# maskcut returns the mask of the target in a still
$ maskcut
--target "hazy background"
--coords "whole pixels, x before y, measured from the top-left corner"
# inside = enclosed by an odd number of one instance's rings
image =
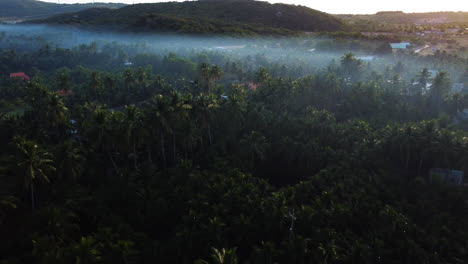
[[[428,0],[430,1],[416,0],[411,1],[405,0],[380,1],[370,0],[356,0],[352,1],[346,0],[329,0],[325,1],[311,0],[270,0],[267,2],[276,3],[284,3],[302,5],[325,12],[335,14],[368,14],[375,13],[379,11],[390,11],[397,10],[407,12],[425,12],[448,11],[468,11],[468,0],[448,0],[442,1]],[[167,2],[168,1],[142,0],[117,0],[113,1],[105,0],[97,0],[94,2],[117,2],[130,4],[135,3]],[[60,0],[61,3],[89,3],[94,1],[86,0]],[[47,2],[54,2],[58,4],[59,0],[47,0]]]

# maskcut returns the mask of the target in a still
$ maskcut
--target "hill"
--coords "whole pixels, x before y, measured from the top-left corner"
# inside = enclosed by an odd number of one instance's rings
[[[401,25],[410,26],[424,26],[429,28],[434,27],[449,26],[463,28],[468,27],[468,12],[440,12],[418,13],[406,13],[399,11],[388,12],[380,12],[370,15],[340,15],[336,16],[346,21],[349,26],[358,31],[363,31],[389,29],[401,29]]]
[[[439,24],[460,23],[468,23],[468,12],[440,12],[418,13],[389,12],[380,12],[373,15],[354,15],[353,17],[357,18],[366,19],[373,21],[377,21],[382,23],[401,24],[431,24],[435,25]]]
[[[392,32],[396,33],[400,32],[414,32],[435,29],[442,30],[448,28],[454,28],[463,29],[468,27],[468,12],[440,12],[418,13],[406,13],[399,11],[387,11],[369,15],[337,15],[337,17],[345,21],[351,31],[356,31],[367,32],[371,31]]]
[[[328,14],[305,7],[285,4],[273,4],[257,1],[230,1],[226,2],[208,1],[201,1],[197,2],[173,2],[132,5],[113,10],[107,9],[95,9],[60,15],[34,22],[39,23],[64,24],[89,27],[104,26],[120,30],[143,31],[163,31],[191,33],[228,33],[251,34],[286,33],[294,31],[337,31],[342,30],[346,27],[341,20]]]
[[[0,0],[0,18],[19,18],[26,19],[46,17],[69,12],[75,12],[91,8],[100,7],[112,8],[116,8],[124,6],[123,4],[109,4],[105,3],[83,4],[58,4],[52,3],[33,0]]]

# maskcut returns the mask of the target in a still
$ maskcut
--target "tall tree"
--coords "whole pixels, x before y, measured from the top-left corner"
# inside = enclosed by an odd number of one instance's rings
[[[40,182],[49,183],[50,181],[49,175],[56,170],[54,166],[54,162],[52,158],[52,155],[44,150],[35,142],[22,137],[16,137],[14,141],[17,148],[16,165],[20,172],[21,181],[24,189],[30,192],[31,206],[34,210],[36,202],[35,186]]]

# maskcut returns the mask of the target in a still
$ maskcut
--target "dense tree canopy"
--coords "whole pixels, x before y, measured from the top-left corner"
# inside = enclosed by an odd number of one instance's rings
[[[468,195],[464,187],[431,180],[428,172],[435,167],[468,171],[468,144],[467,123],[458,117],[468,105],[468,96],[451,90],[451,83],[463,80],[454,74],[465,61],[444,54],[423,58],[390,57],[390,64],[367,63],[351,52],[320,67],[301,60],[281,63],[261,54],[238,59],[230,53],[197,51],[142,53],[115,44],[99,45],[94,43],[71,48],[46,45],[39,49],[19,45],[16,50],[0,50],[0,145],[0,236],[0,263],[346,263],[467,263]],[[8,77],[12,70],[28,72],[32,81]],[[434,76],[429,75],[429,65],[442,69]],[[412,60],[422,67],[415,69]]]

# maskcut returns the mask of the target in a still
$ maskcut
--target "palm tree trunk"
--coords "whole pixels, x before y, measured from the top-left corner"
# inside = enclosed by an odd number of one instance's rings
[[[138,165],[137,159],[136,146],[135,142],[133,142],[133,146],[134,160],[134,166],[135,170],[139,170],[138,169],[137,163]]]
[[[30,190],[31,188],[31,203],[32,209],[35,209],[35,203],[34,188],[34,184],[32,181],[31,185]]]
[[[209,123],[208,126],[208,133],[210,145],[212,145],[212,140],[211,127]]]
[[[423,163],[423,157],[421,157],[420,160],[418,170],[418,177],[420,177],[421,173],[421,171]]]
[[[153,165],[153,162],[151,153],[151,149],[148,145],[147,148],[148,159],[151,165],[152,163]]]
[[[189,140],[185,139],[184,142],[184,158],[187,159],[188,159],[188,145],[187,141]]]
[[[191,159],[193,159],[195,155],[194,154],[193,146],[193,142],[190,142],[190,147]]]
[[[161,133],[161,153],[163,160],[163,165],[165,169],[166,166],[166,156],[164,146],[164,136],[162,131]]]
[[[176,150],[176,138],[174,130],[172,133],[173,137],[173,151],[174,161],[174,165],[176,162],[177,153]]]
[[[109,150],[108,154],[112,164],[117,175],[118,176],[120,177],[121,176],[118,168],[113,158],[111,153],[110,152]]]
[[[409,147],[407,147],[406,160],[406,170],[410,169],[409,168],[410,153],[410,151]]]

